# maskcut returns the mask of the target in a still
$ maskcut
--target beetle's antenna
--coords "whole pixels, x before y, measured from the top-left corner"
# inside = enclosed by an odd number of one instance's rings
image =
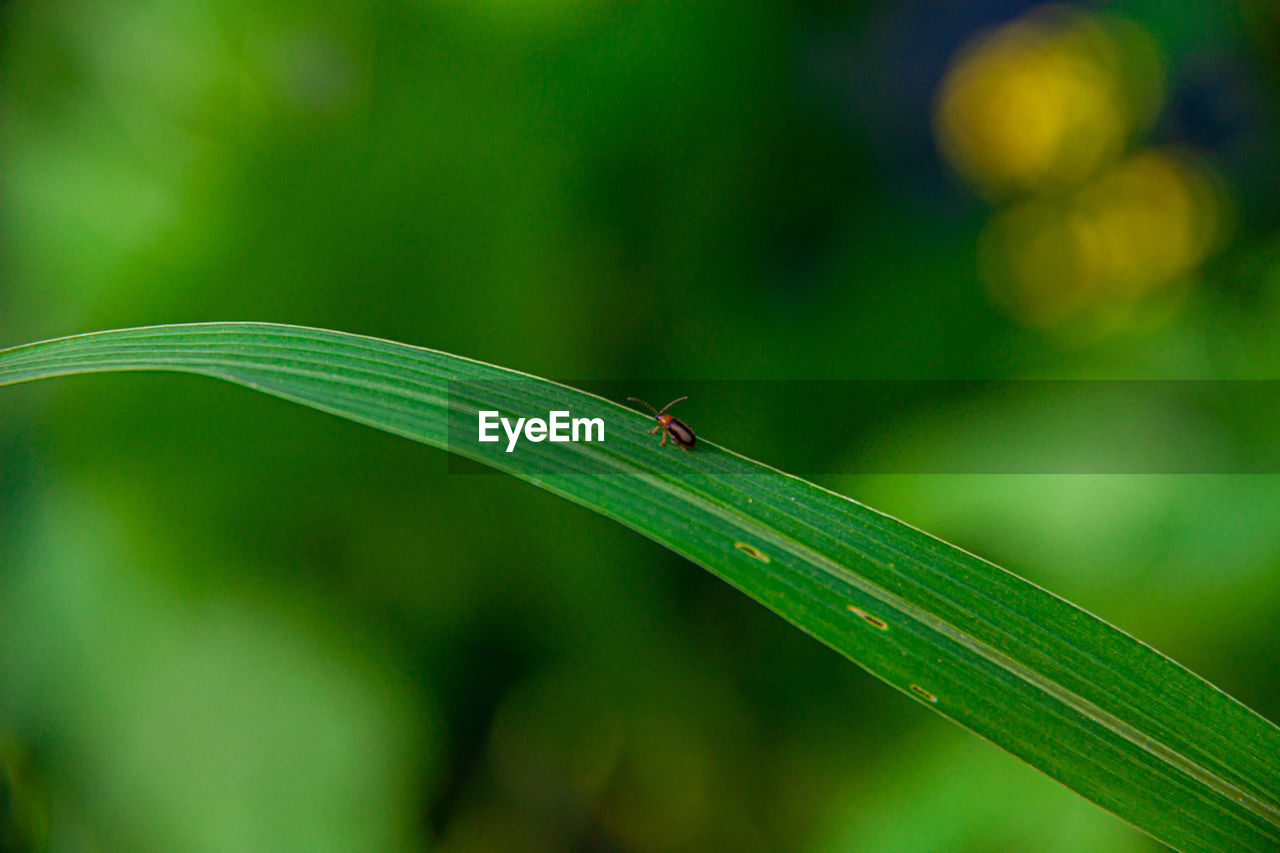
[[[643,404],[653,412],[654,412],[655,416],[662,414],[656,410],[649,404],[645,401],[638,398],[632,397],[628,397],[628,399]]]
[[[659,412],[656,414],[661,414],[665,412],[671,406],[681,401],[689,399],[687,395],[686,396],[682,396],[675,399],[670,402]]]

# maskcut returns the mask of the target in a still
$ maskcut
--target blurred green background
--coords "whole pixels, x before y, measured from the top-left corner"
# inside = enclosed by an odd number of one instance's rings
[[[102,328],[225,318],[299,323],[396,338],[563,380],[624,380],[667,400],[705,379],[1271,378],[1280,375],[1279,14],[1270,0],[1045,6],[1007,0],[893,2],[601,0],[7,2],[0,7],[2,253],[0,346]],[[191,377],[114,374],[4,389],[0,413],[0,849],[596,851],[1154,851],[1159,845],[990,745],[921,709],[699,569],[612,523],[506,477],[450,475],[442,453],[245,390]],[[1269,717],[1280,719],[1280,483],[1275,476],[1097,476],[824,476],[821,482],[993,559],[1133,632]],[[1033,436],[1047,461],[1063,453],[1035,398],[898,400],[870,432],[815,418],[797,443],[781,381],[775,394],[721,406],[691,398],[678,413],[709,439],[819,471],[855,470],[868,452],[913,454],[944,435],[995,448],[1005,435]],[[1280,440],[1280,410],[1184,424],[1223,444]],[[969,417],[999,405],[999,435]],[[1178,408],[1115,415],[1179,420]]]

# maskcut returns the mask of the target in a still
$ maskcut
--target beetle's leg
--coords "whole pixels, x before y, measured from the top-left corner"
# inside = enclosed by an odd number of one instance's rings
[[[660,443],[659,447],[663,447],[665,444],[670,434],[666,431],[663,432],[662,440]]]
[[[651,434],[656,433],[658,430],[663,429],[663,425],[659,424],[652,429],[648,431],[650,435]]]

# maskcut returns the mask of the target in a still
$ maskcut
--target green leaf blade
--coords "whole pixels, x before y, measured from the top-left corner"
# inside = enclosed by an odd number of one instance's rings
[[[124,370],[165,370],[201,374],[237,383],[478,460],[604,514],[698,563],[917,701],[980,734],[1171,846],[1186,850],[1280,850],[1280,729],[1177,664],[1105,622],[986,561],[860,504],[700,440],[694,453],[671,452],[647,432],[653,419],[626,407],[546,380],[439,352],[340,332],[256,323],[212,323],[101,332],[0,351],[0,385],[78,373]],[[614,425],[607,444],[526,444],[510,455],[499,445],[449,440],[451,419],[472,418],[482,407],[526,417],[561,408]]]

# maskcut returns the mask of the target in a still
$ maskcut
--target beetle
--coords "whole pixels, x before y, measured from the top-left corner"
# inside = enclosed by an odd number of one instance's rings
[[[650,433],[663,430],[663,438],[658,447],[664,446],[668,437],[677,445],[687,451],[695,447],[697,440],[695,434],[689,426],[665,412],[674,404],[687,399],[687,395],[674,399],[660,410],[655,409],[645,401],[634,397],[628,397],[628,399],[642,404],[653,412],[658,424]]]

